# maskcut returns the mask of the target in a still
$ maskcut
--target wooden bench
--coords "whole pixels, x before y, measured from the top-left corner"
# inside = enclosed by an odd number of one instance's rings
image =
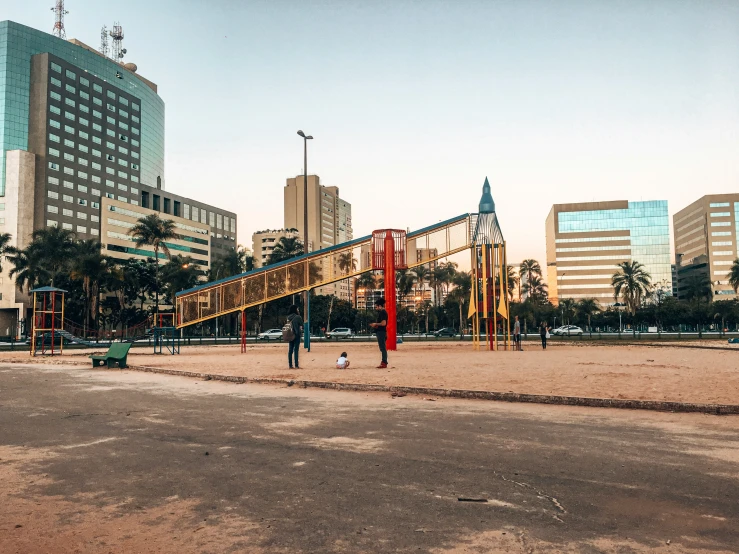
[[[117,362],[119,368],[123,369],[127,367],[126,361],[128,353],[132,345],[131,343],[113,343],[105,355],[93,355],[89,356],[92,361],[93,367],[97,367],[106,363],[108,368],[113,368]]]

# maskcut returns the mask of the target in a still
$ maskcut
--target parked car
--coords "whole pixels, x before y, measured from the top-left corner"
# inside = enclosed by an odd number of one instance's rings
[[[335,338],[338,339],[348,339],[352,338],[354,334],[351,329],[347,328],[336,328],[330,331],[326,331],[325,335],[327,339]]]
[[[270,329],[266,331],[258,334],[257,337],[258,340],[282,340],[282,329]]]
[[[572,325],[565,325],[553,330],[552,334],[560,336],[583,336],[583,331],[580,327]]]
[[[455,329],[451,328],[442,328],[432,333],[436,337],[454,337],[458,334]]]

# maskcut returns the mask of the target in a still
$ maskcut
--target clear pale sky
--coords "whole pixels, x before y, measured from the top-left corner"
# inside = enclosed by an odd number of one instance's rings
[[[739,192],[739,3],[735,0],[532,1],[288,0],[241,1],[129,0],[122,2],[67,0],[66,35],[98,47],[100,27],[120,20],[126,35],[127,60],[138,64],[140,74],[156,82],[166,105],[166,189],[238,212],[240,244],[250,245],[253,230],[283,226],[282,191],[286,178],[302,172],[302,141],[295,133],[300,128],[316,137],[309,145],[308,172],[320,174],[323,184],[340,186],[341,196],[352,203],[355,237],[385,226],[414,229],[476,209],[485,175],[489,179],[512,262],[531,256],[545,262],[544,221],[553,202],[668,199],[671,215],[703,194]],[[0,17],[50,32],[53,25],[52,0],[0,0]]]

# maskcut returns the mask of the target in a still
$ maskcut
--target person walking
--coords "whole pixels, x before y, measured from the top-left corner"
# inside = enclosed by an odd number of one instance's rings
[[[303,326],[303,321],[298,312],[298,305],[292,305],[289,309],[287,320],[292,329],[293,337],[289,342],[288,357],[289,368],[293,370],[293,358],[295,369],[300,369],[299,362],[299,349]]]
[[[382,298],[378,298],[375,302],[375,308],[377,312],[377,317],[376,322],[370,324],[376,333],[378,345],[382,356],[380,365],[376,368],[381,369],[387,368],[388,365],[386,343],[387,337],[387,329],[388,312],[384,309],[385,305],[385,300]]]
[[[513,340],[514,350],[520,351],[522,350],[521,345],[521,330],[519,318],[517,314],[514,321]]]
[[[543,349],[547,349],[547,340],[549,337],[549,329],[550,329],[545,321],[542,321],[539,330]]]

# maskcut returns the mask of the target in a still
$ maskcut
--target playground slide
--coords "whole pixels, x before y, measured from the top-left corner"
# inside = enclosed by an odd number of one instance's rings
[[[371,236],[367,236],[314,252],[273,265],[180,292],[176,296],[177,320],[176,327],[181,328],[278,299],[359,275],[372,270]],[[470,248],[478,214],[464,214],[459,216],[407,234],[406,241],[406,260],[409,268],[431,262]]]

